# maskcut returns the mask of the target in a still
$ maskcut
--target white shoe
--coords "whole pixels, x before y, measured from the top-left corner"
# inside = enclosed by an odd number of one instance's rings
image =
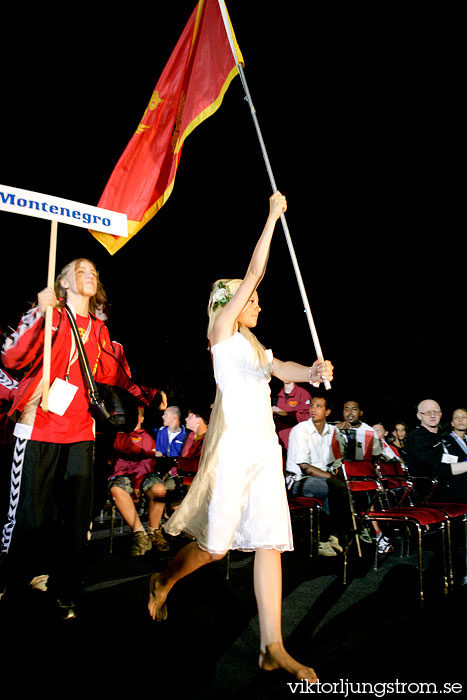
[[[389,539],[380,532],[376,537],[378,552],[380,554],[386,554],[394,550]]]

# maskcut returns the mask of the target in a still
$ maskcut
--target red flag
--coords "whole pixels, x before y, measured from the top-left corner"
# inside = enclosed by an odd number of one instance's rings
[[[173,52],[158,81],[142,119],[115,168],[98,203],[99,207],[128,214],[128,238],[115,236],[95,231],[90,231],[111,254],[115,253],[149,221],[166,202],[172,191],[184,141],[197,126],[216,111],[222,102],[225,93],[238,71],[223,21],[218,0],[199,0]],[[238,62],[244,62],[231,28]]]

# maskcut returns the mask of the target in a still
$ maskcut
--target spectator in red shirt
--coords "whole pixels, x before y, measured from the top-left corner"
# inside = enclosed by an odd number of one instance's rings
[[[205,436],[208,429],[208,420],[207,413],[197,410],[189,409],[185,422],[186,427],[190,431],[187,436],[182,449],[181,455],[178,459],[178,465],[177,469],[179,478],[183,486],[190,486],[194,476],[197,471]]]
[[[133,533],[133,539],[130,552],[131,556],[142,556],[154,546],[160,552],[169,551],[169,545],[159,528],[165,505],[166,489],[162,481],[154,472],[156,462],[155,453],[155,439],[143,429],[144,409],[140,408],[138,412],[138,421],[134,430],[128,433],[122,432],[117,433],[114,444],[115,463],[113,472],[109,480],[109,489],[116,506]],[[142,493],[148,500],[148,530],[143,526],[135,504],[139,502]]]
[[[302,387],[292,382],[285,382],[277,397],[277,399],[272,408],[276,426],[276,431],[283,447],[287,450],[290,431],[298,423],[309,419],[310,401],[311,400],[310,393]]]

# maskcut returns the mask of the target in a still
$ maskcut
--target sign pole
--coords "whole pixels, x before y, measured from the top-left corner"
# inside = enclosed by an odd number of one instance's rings
[[[46,309],[43,363],[42,406],[43,412],[48,412],[48,399],[50,384],[51,350],[53,308],[50,304]],[[51,225],[48,269],[47,286],[53,290],[55,279],[56,252],[57,244],[57,221],[52,220]]]

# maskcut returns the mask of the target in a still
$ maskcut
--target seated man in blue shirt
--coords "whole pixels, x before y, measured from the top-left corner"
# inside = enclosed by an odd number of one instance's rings
[[[187,430],[181,423],[181,414],[180,409],[176,406],[168,406],[162,415],[163,427],[158,430],[156,436],[156,457],[176,457],[180,456],[185,439],[187,435]]]
[[[156,431],[156,470],[161,477],[161,481],[165,487],[166,493],[164,501],[172,503],[179,500],[180,495],[179,491],[177,463],[189,431],[181,423],[181,412],[178,406],[168,406],[163,413],[162,418],[164,425]]]

